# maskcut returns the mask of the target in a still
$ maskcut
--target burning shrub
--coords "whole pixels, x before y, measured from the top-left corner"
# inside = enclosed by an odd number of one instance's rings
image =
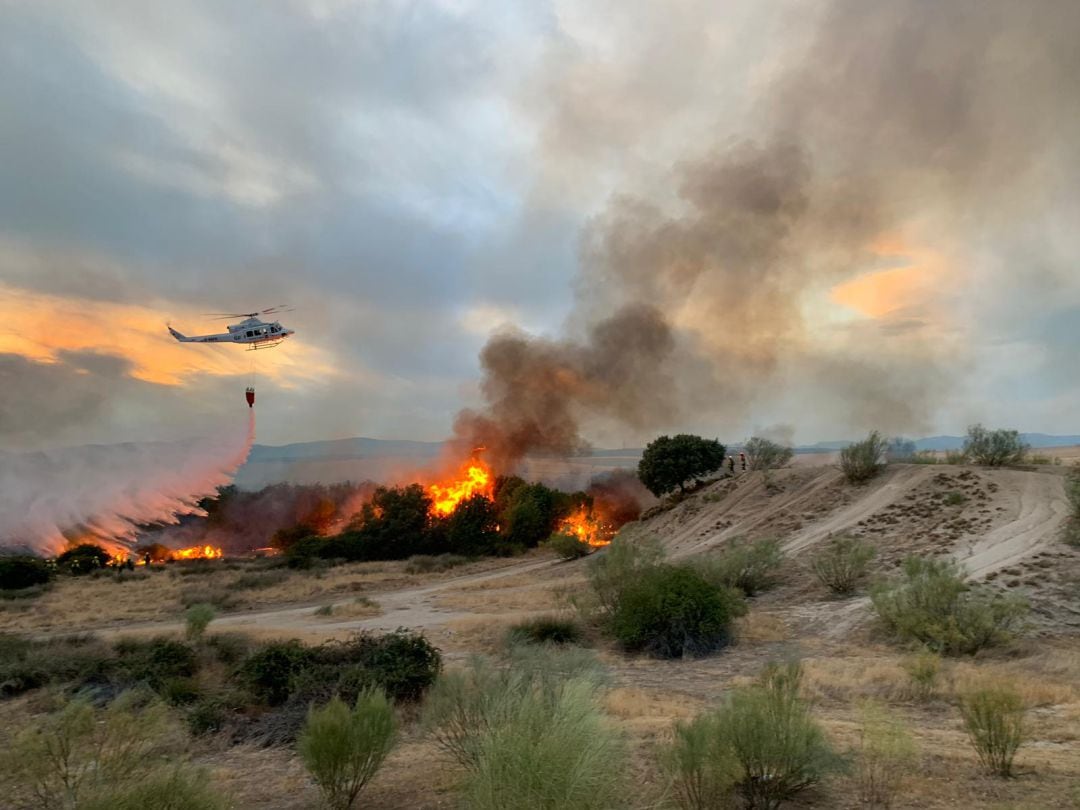
[[[725,458],[725,447],[716,440],[708,440],[690,434],[680,434],[673,437],[662,436],[647,445],[638,466],[638,475],[643,484],[655,495],[659,497],[678,488],[681,492],[688,479],[698,482],[705,476],[721,469]]]
[[[840,457],[840,466],[843,473],[848,482],[853,484],[862,483],[871,479],[880,473],[885,466],[888,447],[888,443],[878,431],[872,431],[863,441],[856,442],[841,450]]]
[[[76,576],[90,573],[107,567],[111,561],[111,555],[101,547],[95,544],[83,543],[62,553],[57,557],[56,562],[58,569],[65,573]]]
[[[562,533],[553,533],[544,545],[553,551],[564,560],[572,560],[586,556],[594,549],[588,543],[573,535]]]
[[[1027,603],[1022,599],[998,593],[986,585],[968,585],[959,564],[952,560],[937,560],[911,556],[903,560],[901,578],[880,586],[872,591],[872,603],[879,618],[887,629],[902,639],[918,641],[935,651],[948,654],[972,654],[985,647],[1005,642],[1013,637],[1028,610]]]
[[[977,464],[988,466],[998,466],[1021,463],[1029,448],[1020,439],[1018,431],[1005,429],[989,430],[979,424],[969,427],[964,443],[963,450],[965,455]]]
[[[687,653],[697,655],[706,654],[726,646],[731,640],[730,626],[733,620],[745,613],[745,605],[736,591],[711,584],[698,572],[688,567],[663,565],[641,571],[633,582],[627,584],[621,593],[611,620],[612,633],[624,649],[634,652],[643,651],[661,658],[678,658]]]
[[[335,810],[347,810],[353,806],[360,792],[375,774],[393,746],[396,735],[396,723],[392,707],[384,694],[377,690],[367,690],[359,695],[352,711],[336,696],[322,708],[311,708],[297,748],[303,761],[322,791],[328,805]]]
[[[695,566],[707,580],[715,585],[738,589],[749,598],[776,585],[776,572],[784,560],[779,540],[775,538],[764,538],[749,543],[743,538],[734,538],[721,554],[696,561]]]
[[[12,556],[10,557],[0,557],[0,590],[21,590],[47,584],[53,576],[53,569],[43,560],[29,556]]]

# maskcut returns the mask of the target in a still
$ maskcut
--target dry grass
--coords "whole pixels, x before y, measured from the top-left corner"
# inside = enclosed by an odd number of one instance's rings
[[[788,624],[781,616],[752,609],[748,614],[736,620],[735,625],[735,636],[738,644],[753,644],[772,643],[786,641],[791,638],[791,630]]]
[[[550,611],[561,607],[560,592],[556,587],[531,585],[514,587],[477,589],[457,589],[440,593],[437,599],[439,606],[453,611],[486,612],[501,612],[505,611],[526,612]]]

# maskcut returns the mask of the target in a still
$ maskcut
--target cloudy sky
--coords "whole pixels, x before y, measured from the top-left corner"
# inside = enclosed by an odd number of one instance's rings
[[[243,388],[255,377],[262,444],[354,436],[437,440],[448,435],[459,408],[482,405],[480,351],[493,331],[514,329],[573,345],[607,314],[635,301],[661,307],[676,336],[654,407],[630,421],[593,400],[581,415],[583,435],[602,445],[635,444],[658,432],[683,429],[735,440],[765,428],[804,442],[849,437],[873,427],[913,435],[960,431],[974,420],[1043,432],[1080,432],[1080,234],[1080,55],[1080,12],[1070,0],[897,2],[508,0],[194,0],[182,3],[0,1],[0,446],[18,448],[200,436],[244,407]],[[165,332],[166,321],[190,335],[221,329],[204,313],[256,309],[284,302],[296,308],[281,320],[298,335],[257,359],[233,347],[178,345]]]

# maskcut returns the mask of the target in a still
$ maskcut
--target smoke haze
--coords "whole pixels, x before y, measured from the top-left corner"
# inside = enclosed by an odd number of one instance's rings
[[[806,51],[778,69],[751,114],[757,125],[753,137],[698,147],[679,162],[668,182],[678,197],[664,204],[632,195],[616,196],[586,231],[576,309],[563,340],[497,333],[482,351],[484,410],[460,414],[455,431],[464,444],[486,445],[499,465],[511,465],[530,451],[568,452],[582,443],[582,426],[598,419],[636,428],[665,429],[694,409],[723,424],[742,419],[775,388],[796,387],[806,407],[839,410],[853,428],[915,433],[929,428],[964,360],[957,339],[967,329],[960,300],[919,301],[918,314],[903,305],[930,278],[944,298],[952,276],[958,297],[977,257],[976,246],[985,233],[1046,212],[1046,191],[1063,177],[1077,177],[1080,104],[1079,5],[1065,2],[868,2],[841,0],[828,6]],[[831,327],[807,323],[806,307],[830,291],[870,320]],[[863,273],[885,274],[871,296],[841,284]],[[565,130],[581,116],[559,114],[555,145],[588,141]],[[915,269],[927,243],[942,247]],[[562,95],[580,104],[579,87]]]
[[[99,542],[116,549],[133,540],[138,526],[146,524],[173,523],[182,515],[205,514],[197,505],[202,498],[215,495],[218,487],[228,483],[236,469],[245,461],[254,440],[255,420],[252,410],[246,424],[230,434],[182,442],[152,442],[74,447],[40,452],[0,453],[0,547],[50,555],[61,551],[69,542],[83,540]]]

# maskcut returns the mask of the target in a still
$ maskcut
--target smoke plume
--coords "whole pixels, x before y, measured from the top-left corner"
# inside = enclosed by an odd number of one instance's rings
[[[498,467],[511,466],[529,452],[569,453],[582,445],[582,426],[597,418],[644,430],[673,424],[691,408],[727,425],[754,420],[750,409],[789,378],[808,383],[811,393],[804,407],[840,408],[858,428],[921,430],[956,374],[945,370],[951,324],[930,324],[923,314],[895,313],[827,342],[808,328],[804,309],[811,296],[874,266],[881,241],[897,232],[949,251],[955,265],[969,259],[981,233],[1011,227],[1016,218],[1036,219],[1048,204],[1044,189],[1058,177],[1077,177],[1080,106],[1075,77],[1080,76],[1080,4],[1053,0],[964,2],[837,0],[824,9],[811,42],[779,69],[755,106],[750,135],[739,142],[699,145],[678,163],[669,183],[676,199],[666,205],[629,196],[617,197],[586,232],[573,328],[584,336],[545,340],[518,333],[493,335],[482,352],[484,409],[460,413],[454,430],[462,446],[486,446]],[[580,103],[586,71],[566,71],[577,84],[565,96]]]
[[[60,552],[69,542],[86,539],[118,549],[133,540],[139,525],[176,522],[181,515],[205,514],[198,504],[201,499],[216,494],[217,488],[229,482],[236,469],[245,461],[254,440],[255,423],[253,410],[245,427],[230,435],[180,442],[150,442],[74,447],[50,451],[0,454],[0,549],[21,549],[43,554]]]

